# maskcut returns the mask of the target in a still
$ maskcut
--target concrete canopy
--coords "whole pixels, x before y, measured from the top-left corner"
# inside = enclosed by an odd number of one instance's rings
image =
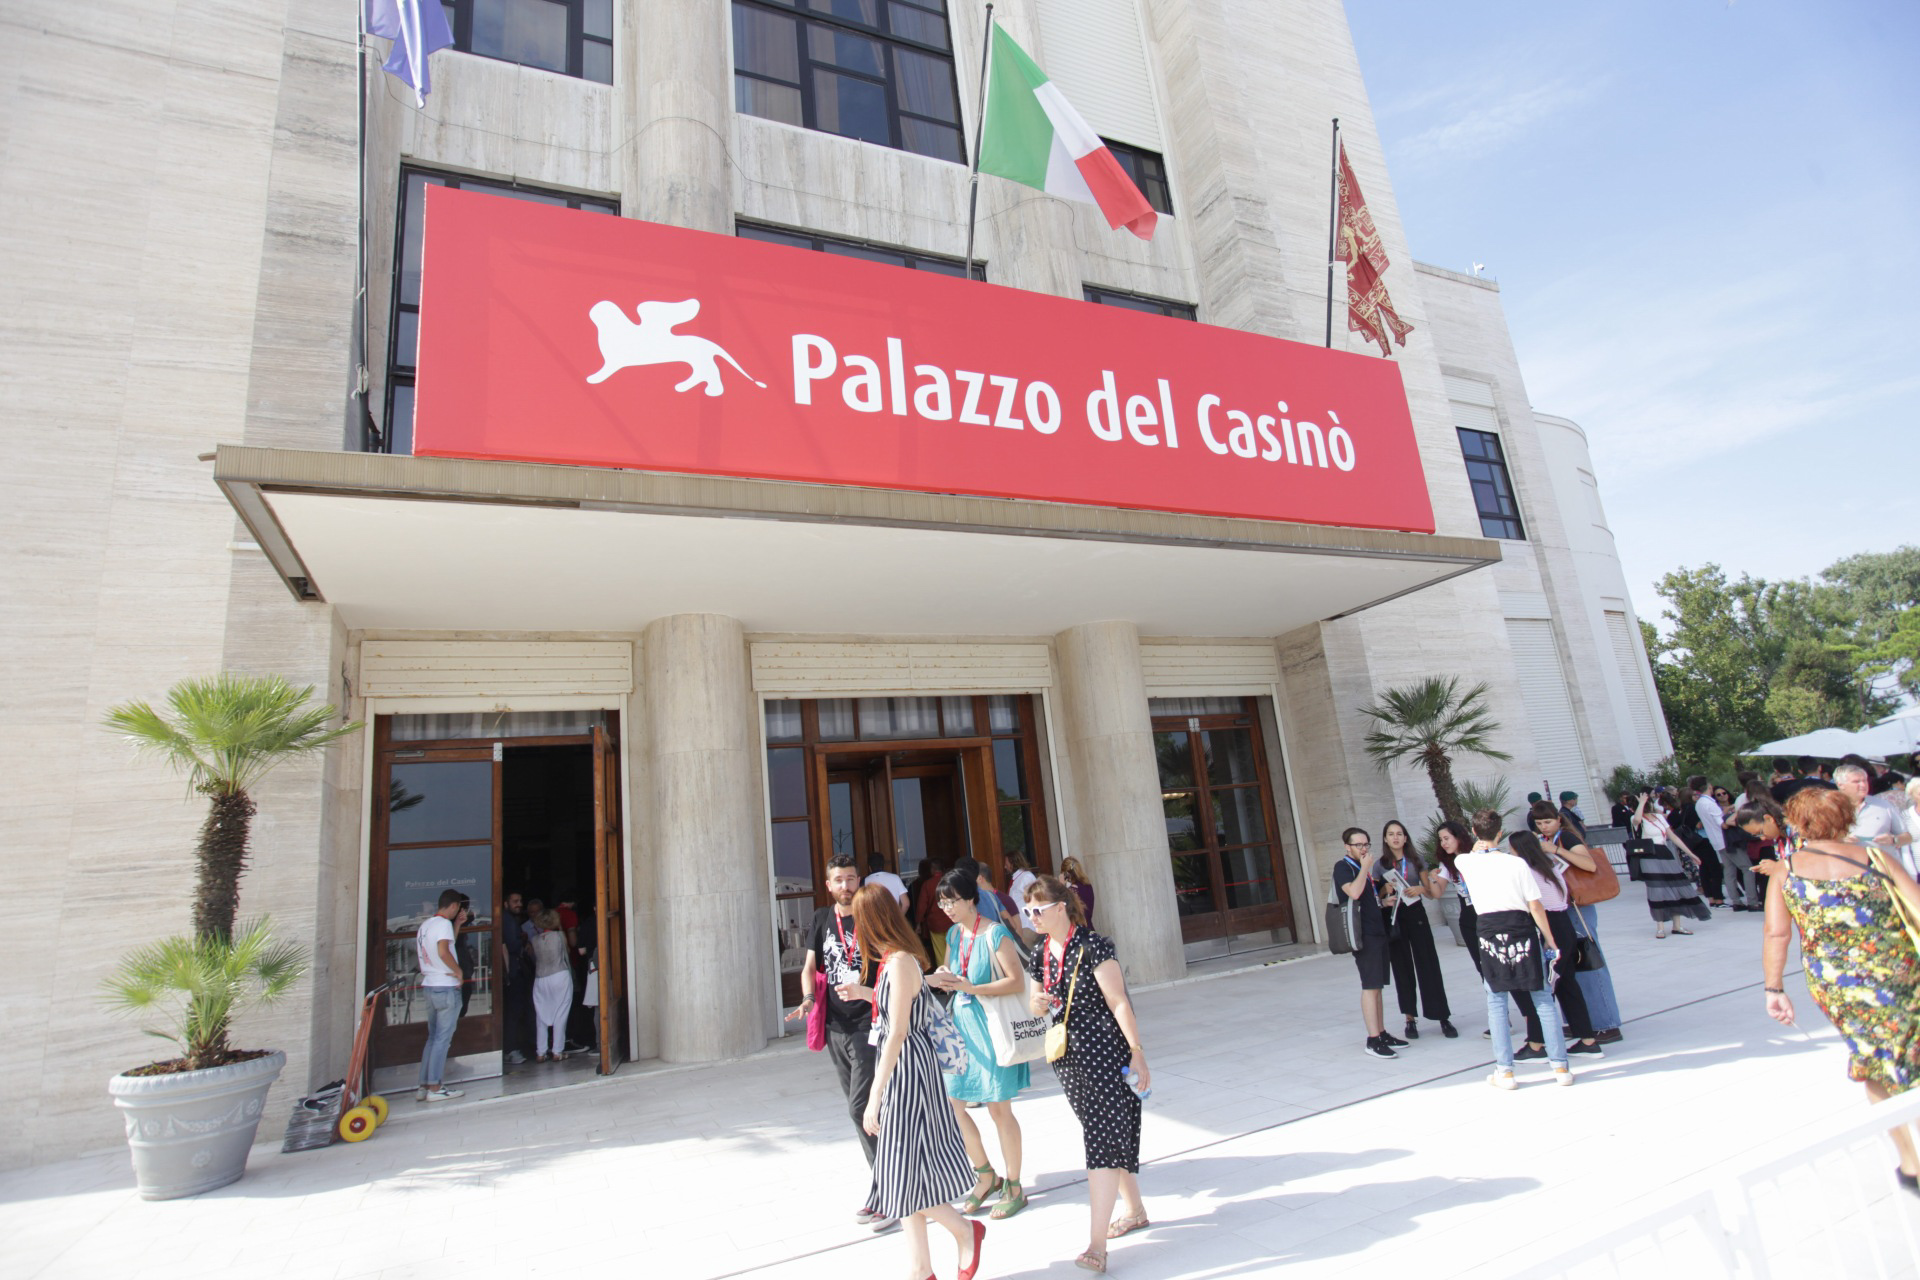
[[[749,631],[842,634],[1043,635],[1093,619],[1133,621],[1143,635],[1275,635],[1314,621],[1338,617],[1499,560],[1496,541],[916,493],[601,469],[221,446],[214,476],[297,599],[332,602],[352,629],[633,631],[660,617],[699,611],[737,617]]]

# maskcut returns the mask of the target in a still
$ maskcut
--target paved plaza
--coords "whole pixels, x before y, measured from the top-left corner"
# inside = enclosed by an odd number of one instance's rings
[[[1724,1171],[1858,1119],[1865,1105],[1834,1034],[1790,975],[1802,1029],[1779,1028],[1760,1009],[1760,918],[1720,912],[1692,938],[1654,939],[1638,885],[1602,908],[1602,929],[1628,1037],[1599,1060],[1576,1060],[1577,1087],[1552,1088],[1542,1064],[1523,1064],[1518,1093],[1488,1088],[1484,1004],[1463,949],[1440,945],[1461,1038],[1444,1040],[1434,1023],[1394,1062],[1364,1056],[1352,963],[1325,955],[1191,980],[1136,995],[1156,1088],[1147,1110],[1141,1179],[1155,1227],[1114,1245],[1110,1272],[1133,1279],[1269,1275],[1509,1276],[1681,1200]],[[0,1224],[11,1277],[440,1277],[584,1272],[611,1264],[616,1273],[694,1279],[745,1274],[791,1280],[905,1275],[899,1236],[873,1237],[851,1222],[867,1175],[829,1065],[792,1038],[748,1060],[696,1068],[623,1070],[616,1078],[540,1093],[418,1108],[407,1099],[371,1141],[286,1156],[276,1149],[283,1116],[270,1117],[243,1182],[192,1200],[145,1204],[134,1195],[125,1151],[0,1176]],[[982,1277],[1072,1277],[1087,1223],[1078,1131],[1048,1068],[1019,1105],[1035,1201],[1025,1215],[990,1227]],[[1890,1144],[1867,1153],[1857,1185],[1909,1234],[1920,1221],[1920,1200],[1893,1198]],[[1849,1275],[1828,1247],[1809,1241],[1779,1258],[1774,1275]],[[934,1241],[938,1274],[954,1274],[944,1235]]]

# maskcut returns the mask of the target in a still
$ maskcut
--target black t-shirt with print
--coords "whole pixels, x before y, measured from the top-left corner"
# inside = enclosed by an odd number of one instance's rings
[[[1355,901],[1362,935],[1387,936],[1386,920],[1375,891],[1361,892]],[[1335,865],[1333,877],[1336,890],[1343,893],[1347,885],[1360,874],[1358,866],[1354,860],[1343,856]]]
[[[851,915],[839,916],[831,905],[817,910],[810,925],[808,947],[817,960],[816,997],[824,995],[827,1002],[827,1022],[830,1030],[863,1034],[869,1030],[872,1020],[872,1005],[867,1001],[844,1002],[833,990],[843,983],[861,983],[861,955]],[[841,946],[844,931],[846,947]]]

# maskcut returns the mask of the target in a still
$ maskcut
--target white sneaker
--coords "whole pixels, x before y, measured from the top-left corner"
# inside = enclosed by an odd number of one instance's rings
[[[1489,1084],[1498,1089],[1510,1092],[1518,1088],[1514,1073],[1510,1070],[1496,1070],[1488,1078]]]
[[[463,1090],[446,1088],[444,1085],[438,1088],[425,1090],[423,1101],[430,1102],[445,1101],[463,1096]]]
[[[1570,1087],[1574,1082],[1573,1074],[1570,1069],[1565,1067],[1554,1067],[1553,1072],[1553,1079],[1555,1084],[1562,1087]]]
[[[871,1231],[875,1234],[883,1234],[897,1228],[900,1221],[896,1218],[879,1215],[873,1218],[869,1225]]]
[[[425,1102],[427,1098],[428,1092],[427,1088],[423,1085],[416,1087],[414,1093],[416,1102]]]

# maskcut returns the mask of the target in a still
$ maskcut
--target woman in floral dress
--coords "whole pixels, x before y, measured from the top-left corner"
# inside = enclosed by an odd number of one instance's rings
[[[1894,893],[1920,903],[1920,889],[1896,859],[1881,859],[1878,870],[1869,865],[1868,849],[1847,839],[1856,804],[1845,792],[1806,787],[1789,798],[1785,813],[1800,842],[1786,855],[1783,871],[1768,878],[1764,967],[1767,1014],[1790,1026],[1795,1012],[1782,984],[1793,922],[1800,927],[1805,978],[1811,995],[1849,1046],[1849,1078],[1863,1083],[1871,1100],[1879,1101],[1920,1084],[1920,956],[1894,908]],[[1908,1126],[1889,1131],[1899,1152],[1898,1181],[1920,1196],[1920,1159]]]

